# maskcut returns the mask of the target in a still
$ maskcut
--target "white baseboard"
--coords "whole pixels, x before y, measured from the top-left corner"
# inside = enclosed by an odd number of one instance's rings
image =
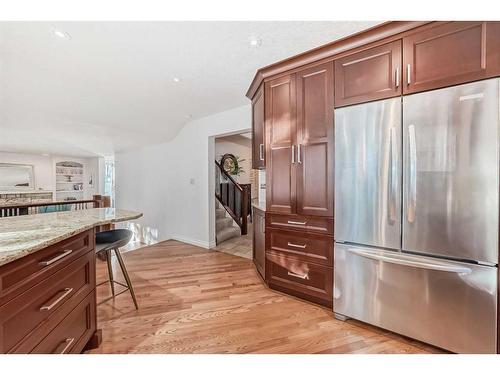
[[[207,241],[202,241],[195,239],[183,237],[181,236],[173,235],[169,237],[171,238],[169,239],[175,240],[189,244],[207,249],[210,249],[216,246],[215,241],[211,242]]]

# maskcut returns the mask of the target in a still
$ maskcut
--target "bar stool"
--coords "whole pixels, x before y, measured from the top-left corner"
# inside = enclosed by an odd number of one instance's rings
[[[101,304],[129,290],[136,309],[138,309],[138,305],[131,281],[120,253],[119,248],[125,246],[130,240],[132,238],[133,232],[126,229],[115,229],[113,230],[105,231],[96,233],[96,255],[104,255],[107,262],[109,277],[109,279],[96,285],[99,286],[105,283],[109,282],[111,287],[112,297],[109,298],[101,302]],[[114,250],[127,285],[114,280],[111,259],[111,251]],[[115,283],[127,288],[116,295],[114,286]]]

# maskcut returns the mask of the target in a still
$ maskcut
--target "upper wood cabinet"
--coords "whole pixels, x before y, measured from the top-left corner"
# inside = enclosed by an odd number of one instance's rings
[[[405,94],[434,89],[491,77],[500,74],[500,28],[498,22],[449,22],[419,31],[403,38],[403,66],[404,70],[403,85],[403,90]]]
[[[388,98],[401,95],[401,40],[392,42],[346,56],[335,61],[335,106],[337,107],[375,100]]]
[[[297,118],[296,131],[297,157],[296,163],[297,173],[297,213],[303,215],[326,216],[333,216],[333,201],[334,159],[333,155],[334,141],[334,135],[333,112],[334,108],[333,95],[333,61],[324,64],[302,70],[296,73],[297,87]]]
[[[265,144],[264,121],[264,89],[262,85],[256,93],[252,101],[252,169],[261,169],[265,168]]]
[[[292,156],[295,160],[296,108],[296,98],[295,75],[291,74],[265,83],[265,113],[266,151],[266,202],[267,210],[280,213],[290,213],[295,212],[295,168],[292,168]]]
[[[302,70],[296,73],[267,82],[265,90],[267,146],[266,193],[268,211],[278,213],[288,213],[313,216],[333,216],[333,138],[334,134],[333,113],[333,61]]]

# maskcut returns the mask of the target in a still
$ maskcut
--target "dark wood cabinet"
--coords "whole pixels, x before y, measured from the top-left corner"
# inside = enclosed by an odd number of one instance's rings
[[[346,56],[335,61],[335,106],[337,107],[376,100],[388,98],[401,95],[402,52],[401,39],[393,42],[365,50]]]
[[[331,267],[333,263],[333,248],[334,242],[332,237],[321,235],[290,230],[285,230],[279,229],[269,228],[266,232],[266,240],[269,244],[268,250],[276,253],[280,252],[288,256],[294,256],[300,259],[308,262],[315,263]]]
[[[295,168],[291,167],[295,159],[296,121],[296,98],[295,75],[288,75],[265,83],[265,125],[267,150],[266,151],[266,201],[267,211],[286,213],[293,213],[296,209],[296,203]]]
[[[95,292],[92,292],[78,304],[50,334],[43,339],[31,352],[37,354],[52,354],[81,353],[96,328],[95,305]]]
[[[304,216],[300,215],[266,213],[266,226],[279,229],[290,229],[297,230],[304,232],[328,235],[333,235],[334,227],[333,217]]]
[[[266,83],[266,125],[268,150],[266,180],[267,211],[277,213],[322,216],[333,216],[333,174],[334,162],[333,147],[334,135],[333,112],[333,63],[331,62],[302,70],[293,74]]]
[[[265,168],[265,137],[264,124],[265,118],[264,89],[262,85],[255,95],[252,101],[252,169],[261,169]]]
[[[281,252],[276,252],[270,251],[266,254],[267,264],[267,268],[266,275],[268,284],[273,288],[325,306],[332,307],[333,293],[333,273],[332,268],[314,263],[304,261],[298,257],[285,255]]]
[[[253,206],[253,261],[255,265],[257,270],[263,279],[265,280],[265,249],[265,212]]]
[[[500,32],[498,22],[450,22],[446,23],[438,23],[435,27],[423,29],[403,38],[403,92],[407,94],[459,84],[495,76],[500,74],[500,54],[499,50]]]
[[[333,121],[334,99],[334,72],[333,61],[300,70],[295,73],[272,80],[265,83],[265,106],[267,158],[266,163],[266,206],[265,269],[266,281],[270,287],[331,307],[332,301],[331,293],[333,276],[333,262],[331,252],[333,244],[333,217],[334,127]],[[309,270],[307,274],[297,274],[292,270],[302,269]],[[307,232],[320,233],[315,235]]]
[[[0,353],[29,353],[34,351],[38,353],[69,352],[81,352],[89,340],[96,332],[95,259],[94,228],[0,267]]]
[[[296,190],[297,196],[296,213],[302,215],[327,216],[333,216],[334,144],[334,130],[333,117],[334,103],[333,86],[334,82],[333,71],[333,61],[302,70],[296,73],[297,87],[297,106],[296,137],[297,152],[296,163]]]

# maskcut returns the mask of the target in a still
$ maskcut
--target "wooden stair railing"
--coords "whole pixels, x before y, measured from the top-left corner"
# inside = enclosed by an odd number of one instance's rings
[[[240,185],[227,173],[217,161],[215,161],[216,166],[215,171],[215,196],[220,203],[237,224],[240,228],[242,235],[248,234],[247,233],[249,209],[250,193],[249,185]]]

